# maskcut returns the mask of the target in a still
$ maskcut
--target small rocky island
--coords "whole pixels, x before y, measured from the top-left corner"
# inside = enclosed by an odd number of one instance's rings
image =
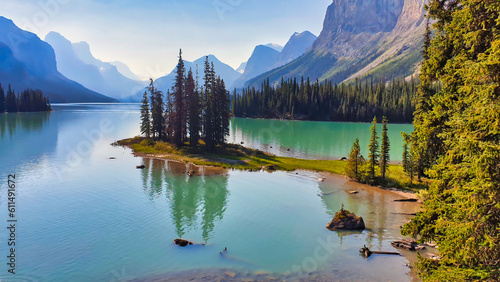
[[[353,213],[347,210],[345,210],[343,204],[340,211],[336,213],[334,217],[331,222],[326,225],[326,229],[327,228],[332,231],[341,230],[365,230],[365,225],[362,217],[358,217]]]

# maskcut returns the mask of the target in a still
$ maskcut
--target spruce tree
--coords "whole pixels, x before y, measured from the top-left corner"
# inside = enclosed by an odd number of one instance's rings
[[[371,136],[368,147],[369,177],[372,182],[375,178],[375,174],[376,166],[378,165],[379,161],[380,152],[379,151],[379,144],[378,140],[379,138],[377,134],[377,119],[375,116],[372,123],[372,127],[370,128],[371,132]]]
[[[201,122],[201,110],[200,97],[193,75],[192,69],[190,69],[188,73],[185,86],[188,109],[188,116],[187,120],[188,124],[190,139],[190,143],[191,147],[197,147],[200,138]]]
[[[346,168],[346,172],[347,176],[353,179],[355,179],[359,181],[361,179],[360,175],[362,163],[363,158],[361,154],[361,149],[359,143],[359,139],[356,139],[352,147],[348,158],[348,162]]]
[[[146,137],[149,138],[151,137],[151,123],[150,108],[148,96],[147,92],[145,91],[143,96],[141,108],[141,134]]]
[[[17,98],[14,91],[12,90],[11,85],[9,85],[5,101],[5,107],[6,111],[11,113],[18,112],[18,109]]]
[[[157,90],[158,89],[154,86],[154,82],[151,78],[149,87],[148,85],[148,90],[150,94],[151,106],[151,134],[153,138],[157,138],[161,139],[165,138],[165,125],[164,108],[164,104],[162,92]]]
[[[203,96],[204,115],[203,122],[203,135],[207,150],[209,151],[213,151],[216,145],[215,138],[215,99],[215,76],[207,55],[205,63],[204,89]]]
[[[404,142],[403,149],[402,162],[403,170],[407,173],[409,174],[411,183],[413,182],[413,159],[412,155],[410,151],[411,141],[411,135],[405,132],[401,132]]]
[[[5,111],[5,95],[4,90],[1,84],[0,85],[0,114],[4,113]]]
[[[182,146],[184,142],[183,138],[184,134],[185,122],[185,95],[185,66],[184,62],[182,58],[182,50],[180,50],[178,63],[176,69],[176,76],[174,80],[174,84],[172,87],[173,102],[172,117],[173,123],[172,134],[172,142],[178,147]]]
[[[386,117],[383,117],[383,123],[382,138],[381,142],[380,159],[380,168],[382,177],[384,178],[386,177],[386,173],[389,166],[390,156],[390,143],[388,135],[388,121]]]

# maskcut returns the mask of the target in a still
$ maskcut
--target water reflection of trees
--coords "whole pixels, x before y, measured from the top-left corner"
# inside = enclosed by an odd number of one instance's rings
[[[190,170],[190,165],[182,164],[161,160],[144,158],[145,169],[141,173],[144,191],[152,200],[161,196],[164,191],[170,205],[172,219],[178,236],[182,238],[189,229],[196,229],[201,225],[202,235],[206,242],[212,237],[216,221],[222,220],[227,206],[227,200],[229,193],[227,188],[228,182],[228,175],[201,176],[198,172],[195,176],[189,177],[185,173]],[[197,222],[201,217],[201,223]]]
[[[0,138],[4,138],[7,133],[9,137],[13,137],[17,130],[28,132],[34,131],[41,130],[45,124],[49,121],[51,112],[41,112],[39,113],[8,113],[0,114]]]

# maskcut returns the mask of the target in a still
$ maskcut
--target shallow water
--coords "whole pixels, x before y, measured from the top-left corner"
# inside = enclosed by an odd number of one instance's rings
[[[0,115],[0,201],[1,219],[7,218],[7,174],[16,174],[18,234],[16,278],[48,281],[112,281],[145,278],[177,271],[212,268],[269,273],[278,277],[283,274],[304,275],[311,272],[327,271],[333,280],[405,281],[411,279],[407,257],[380,256],[364,259],[358,255],[358,249],[365,244],[375,250],[394,250],[390,245],[391,240],[399,237],[399,226],[410,218],[394,213],[418,211],[418,205],[411,203],[394,203],[395,194],[348,181],[342,177],[328,176],[326,182],[318,182],[319,174],[308,172],[255,172],[229,171],[216,175],[187,177],[185,173],[190,167],[186,165],[162,160],[134,157],[129,149],[111,146],[112,141],[138,135],[138,105],[55,105],[52,113]],[[368,230],[361,232],[331,232],[324,227],[342,205],[365,219]],[[207,245],[182,248],[172,245],[172,240],[181,237]],[[3,227],[0,232],[0,257],[7,256],[7,231]],[[2,258],[1,279],[13,278],[7,274]],[[228,257],[221,257],[218,252],[228,247]],[[352,196],[347,192],[356,189],[361,192]],[[147,166],[143,171],[135,168],[140,164]],[[337,142],[342,143],[341,136],[336,137]]]

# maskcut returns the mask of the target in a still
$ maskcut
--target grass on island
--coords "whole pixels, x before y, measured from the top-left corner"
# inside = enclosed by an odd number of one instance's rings
[[[269,171],[280,170],[284,171],[305,170],[327,172],[339,175],[345,175],[345,169],[347,162],[339,160],[309,160],[275,156],[268,153],[234,144],[228,144],[223,148],[217,148],[214,153],[207,153],[204,148],[205,144],[201,141],[197,148],[193,148],[186,146],[179,148],[167,142],[157,141],[142,137],[137,137],[118,141],[115,145],[125,146],[131,148],[135,153],[153,157],[169,159],[187,163],[192,163],[196,165],[209,166],[255,171],[263,169]],[[426,181],[419,183],[414,182],[410,185],[410,178],[403,170],[402,165],[390,165],[386,180],[377,181],[383,186],[413,191],[417,191],[428,186]]]

